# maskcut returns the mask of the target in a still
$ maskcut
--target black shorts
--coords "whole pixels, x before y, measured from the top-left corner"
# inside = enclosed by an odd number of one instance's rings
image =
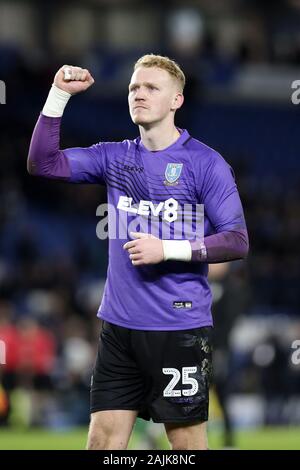
[[[175,422],[208,421],[209,388],[212,368],[211,347],[211,327],[205,327],[176,331],[155,331],[133,330],[103,322],[96,362],[93,373],[91,387],[91,413],[102,410],[137,410],[141,418],[163,423]]]

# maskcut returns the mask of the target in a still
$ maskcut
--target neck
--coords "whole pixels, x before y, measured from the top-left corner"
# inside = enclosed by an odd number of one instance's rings
[[[139,126],[140,133],[141,137],[141,141],[146,148],[151,151],[157,151],[162,150],[168,147],[174,143],[178,138],[180,134],[174,124],[171,127],[170,124],[164,126],[161,122],[160,125],[148,128],[141,126]]]

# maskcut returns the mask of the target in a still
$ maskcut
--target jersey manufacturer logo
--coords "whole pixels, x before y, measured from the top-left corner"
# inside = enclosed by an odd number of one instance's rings
[[[183,165],[182,163],[168,163],[165,172],[165,176],[166,180],[164,182],[165,185],[174,185],[178,184],[178,180],[181,174]]]
[[[124,170],[131,172],[135,172],[142,173],[144,171],[144,167],[140,167],[135,165],[131,165],[125,164],[124,166]]]

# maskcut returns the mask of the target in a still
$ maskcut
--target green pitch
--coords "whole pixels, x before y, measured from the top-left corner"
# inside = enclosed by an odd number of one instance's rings
[[[26,450],[61,450],[84,449],[86,440],[87,429],[83,428],[72,430],[57,432],[53,432],[45,430],[17,430],[2,428],[0,431],[0,450]],[[263,450],[276,449],[286,449],[284,450],[300,449],[300,427],[281,427],[279,428],[266,428],[259,430],[240,431],[236,433],[236,440],[237,448],[244,450],[248,449],[252,450],[257,449]],[[209,432],[209,441],[211,449],[219,449],[221,444],[221,435],[215,430]],[[131,449],[142,448],[141,439],[143,439],[142,432],[134,434],[130,444]],[[164,439],[165,438],[161,438],[160,447],[168,448]]]

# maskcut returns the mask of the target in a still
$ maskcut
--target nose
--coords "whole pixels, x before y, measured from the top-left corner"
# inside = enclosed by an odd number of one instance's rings
[[[136,89],[135,97],[135,101],[145,100],[145,92],[142,88],[141,86],[137,91]]]

